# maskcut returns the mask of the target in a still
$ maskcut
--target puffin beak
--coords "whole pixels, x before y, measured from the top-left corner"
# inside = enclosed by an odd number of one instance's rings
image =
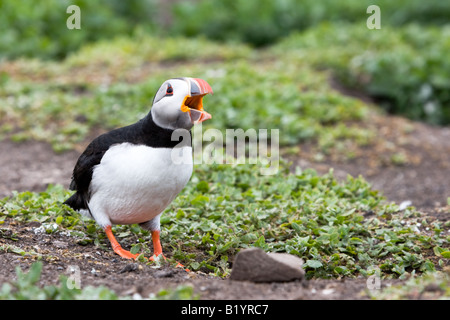
[[[203,97],[208,94],[213,92],[211,87],[205,80],[198,78],[186,78],[185,80],[188,82],[190,90],[190,94],[185,97],[182,104],[181,109],[184,112],[189,112],[190,117],[191,121],[194,125],[204,121],[213,118],[210,114],[204,110],[203,105]]]

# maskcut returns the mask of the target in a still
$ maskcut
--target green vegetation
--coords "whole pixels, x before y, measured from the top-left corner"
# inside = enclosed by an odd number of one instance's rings
[[[385,300],[397,300],[420,299],[428,300],[443,299],[447,299],[450,295],[450,276],[448,271],[445,273],[431,273],[427,274],[422,277],[413,277],[401,285],[394,285],[383,290],[369,292],[372,299]]]
[[[132,38],[122,38],[85,47],[62,63],[38,62],[18,62],[18,80],[5,75],[0,92],[0,116],[12,125],[3,126],[3,134],[14,131],[12,138],[18,140],[31,138],[51,142],[55,150],[72,149],[74,144],[84,139],[91,128],[100,126],[108,129],[133,123],[149,111],[154,94],[164,80],[182,75],[195,75],[208,80],[217,94],[205,98],[206,109],[214,116],[214,122],[206,125],[223,130],[230,128],[254,128],[281,129],[280,138],[282,145],[293,144],[310,139],[318,139],[321,146],[326,149],[337,140],[347,140],[366,145],[373,135],[368,129],[355,126],[346,126],[344,122],[365,120],[368,113],[368,107],[358,100],[343,96],[331,90],[327,82],[327,73],[314,71],[304,63],[293,61],[274,61],[252,52],[244,45],[227,46],[205,40],[163,39],[141,34]],[[127,78],[143,67],[144,75],[138,75],[131,84]],[[30,81],[29,76],[35,76],[38,69],[37,78]],[[105,84],[103,78],[110,79]],[[205,63],[208,58],[214,61]]]
[[[450,83],[447,78],[450,71],[450,27],[425,27],[413,24],[402,27],[394,27],[385,26],[381,29],[369,31],[360,25],[354,24],[324,24],[318,27],[302,33],[298,33],[286,38],[273,48],[274,52],[279,54],[288,53],[286,59],[290,61],[300,61],[306,59],[317,67],[324,68],[331,68],[339,81],[349,87],[361,90],[371,96],[390,112],[401,114],[416,120],[422,119],[433,124],[450,124]]]
[[[450,124],[449,97],[449,33],[447,24],[450,13],[450,4],[437,0],[424,2],[419,0],[394,2],[382,0],[375,2],[382,9],[382,30],[368,30],[365,25],[367,17],[366,9],[373,1],[350,0],[343,3],[330,0],[318,2],[313,0],[257,1],[208,1],[176,1],[169,6],[159,1],[128,1],[126,6],[120,1],[71,1],[44,0],[38,8],[27,1],[3,1],[0,5],[0,28],[5,31],[0,35],[0,53],[4,57],[64,58],[74,54],[85,45],[99,40],[112,41],[116,47],[107,44],[95,45],[93,50],[83,49],[95,61],[104,54],[118,66],[140,58],[142,62],[190,59],[194,53],[208,60],[215,59],[215,55],[201,45],[197,48],[184,40],[180,40],[180,36],[204,36],[214,40],[242,42],[255,46],[269,46],[293,33],[306,32],[291,36],[280,45],[276,58],[287,49],[295,56],[305,59],[304,65],[312,64],[333,67],[340,81],[349,86],[363,91],[381,101],[387,110],[416,119],[423,119],[434,124]],[[65,11],[69,4],[77,4],[82,10],[82,29],[74,31],[64,28],[68,15]],[[170,56],[170,50],[159,50],[171,42],[176,48],[178,40],[186,44],[187,53],[178,51],[176,57]],[[158,35],[154,40],[140,37],[143,33]],[[294,72],[292,60],[287,62],[287,70]],[[234,44],[226,49],[222,45],[222,50],[233,52]],[[141,46],[147,47],[147,54],[140,54]],[[169,36],[179,38],[165,40]]]
[[[450,4],[444,1],[432,0],[425,2],[418,0],[405,0],[393,2],[386,0],[371,1],[349,0],[342,2],[327,0],[319,2],[312,0],[257,1],[231,0],[174,1],[167,4],[160,0],[128,0],[125,5],[121,0],[100,0],[96,1],[78,0],[41,0],[39,6],[35,6],[33,0],[1,1],[0,6],[0,29],[4,31],[0,36],[0,55],[13,59],[21,56],[47,58],[63,58],[86,43],[131,34],[137,30],[145,30],[165,35],[190,36],[204,35],[215,40],[234,40],[241,41],[257,46],[267,46],[296,30],[304,30],[315,26],[325,21],[363,23],[367,20],[366,10],[369,5],[376,4],[382,8],[383,24],[398,26],[413,22],[425,25],[441,25],[447,23],[450,12]],[[69,16],[66,12],[67,7],[73,4],[78,5],[82,13],[82,28],[74,33],[64,27]]]
[[[56,150],[65,150],[73,148],[74,144],[83,140],[92,128],[100,126],[107,129],[132,124],[149,112],[154,94],[164,80],[169,78],[195,74],[205,77],[205,73],[204,60],[209,58],[224,61],[241,57],[249,54],[249,49],[244,46],[229,47],[204,40],[169,39],[165,40],[155,37],[141,34],[133,38],[119,38],[111,42],[100,42],[95,45],[83,48],[80,52],[69,57],[65,63],[19,60],[13,68],[17,67],[18,71],[12,73],[19,78],[9,77],[9,73],[3,73],[2,84],[0,88],[0,116],[3,125],[0,133],[7,134],[13,131],[12,139],[18,141],[30,138],[50,142]],[[138,72],[143,67],[145,73],[130,83],[125,77]],[[173,68],[164,68],[164,64],[176,63]]]
[[[155,300],[196,300],[200,299],[198,295],[194,294],[194,290],[192,286],[186,285],[181,285],[173,289],[163,289],[159,291],[156,295],[152,296],[150,296],[150,299]]]
[[[198,166],[190,183],[161,217],[162,239],[167,253],[193,270],[202,270],[225,276],[229,274],[229,262],[239,249],[256,246],[268,251],[286,252],[303,257],[308,277],[325,278],[348,276],[368,275],[375,266],[381,269],[382,277],[404,277],[411,273],[432,271],[444,265],[444,260],[449,258],[449,244],[448,227],[438,221],[431,221],[411,207],[401,212],[396,204],[382,204],[382,198],[361,178],[350,178],[344,183],[338,183],[331,172],[321,177],[311,170],[301,171],[291,174],[285,164],[277,176],[260,176],[257,165],[232,165]],[[0,201],[0,220],[11,218],[21,222],[40,221],[48,233],[67,231],[81,244],[94,243],[100,246],[107,243],[106,237],[94,221],[83,217],[62,204],[69,192],[55,185],[42,193],[25,192]],[[136,225],[114,227],[119,238],[126,238],[147,256],[151,255],[151,235]]]
[[[69,288],[67,284],[69,279],[65,276],[61,276],[59,286],[50,285],[40,288],[38,285],[41,275],[42,269],[42,262],[37,262],[32,264],[29,271],[25,273],[18,267],[16,267],[16,274],[17,278],[15,281],[8,283],[4,283],[0,289],[0,300],[114,300],[118,299],[117,295],[114,292],[103,286],[95,287],[91,286],[87,286],[82,289],[73,288]]]
[[[23,272],[20,267],[16,267],[16,280],[5,283],[0,287],[0,300],[119,300],[126,300],[131,298],[127,296],[117,296],[115,292],[104,286],[95,287],[91,286],[86,286],[82,288],[74,288],[68,286],[68,277],[60,275],[60,282],[59,286],[52,285],[41,287],[38,285],[40,279],[43,265],[42,262],[34,262],[27,273]],[[181,285],[173,289],[163,289],[153,296],[147,298],[154,300],[194,300],[199,298],[195,295],[191,286]]]
[[[98,1],[78,0],[45,0],[40,2],[38,7],[33,0],[26,0],[18,2],[7,0],[0,2],[0,28],[3,32],[0,37],[0,56],[11,58],[23,57],[54,58],[63,58],[69,53],[80,48],[83,44],[101,39],[110,38],[123,34],[130,34],[136,24],[146,20],[153,14],[154,10],[152,3],[148,1],[130,0],[125,7],[121,0],[102,0]],[[66,20],[71,15],[66,13],[67,7],[74,4],[82,8],[82,29],[72,32],[66,28]]]
[[[382,8],[383,24],[398,26],[406,24],[412,21],[426,25],[442,25],[448,23],[448,17],[450,13],[450,4],[435,0],[425,3],[419,0],[404,0],[395,2],[384,0],[348,0],[344,2],[329,0],[322,1],[306,0],[289,0],[279,1],[263,0],[259,1],[231,0],[226,1],[218,0],[203,0],[197,2],[197,6],[192,6],[192,1],[181,1],[174,6],[172,10],[174,17],[170,24],[166,26],[171,34],[182,34],[188,36],[203,34],[212,39],[228,40],[232,39],[242,41],[257,46],[267,46],[284,37],[294,31],[312,28],[325,21],[332,22],[350,22],[362,25],[364,30],[367,17],[366,10],[368,6],[375,4]]]

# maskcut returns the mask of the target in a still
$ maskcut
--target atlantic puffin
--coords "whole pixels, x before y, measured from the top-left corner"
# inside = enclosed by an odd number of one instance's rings
[[[163,253],[160,241],[160,215],[185,186],[190,179],[193,169],[192,150],[191,141],[179,142],[180,135],[173,135],[175,130],[187,130],[190,139],[190,128],[196,124],[210,119],[211,115],[203,109],[203,96],[213,92],[211,87],[204,79],[184,77],[170,79],[164,82],[156,93],[149,113],[139,121],[131,125],[113,130],[99,136],[92,141],[78,159],[74,168],[70,188],[76,192],[63,203],[94,219],[104,230],[114,251],[120,256],[127,259],[135,259],[139,256],[123,249],[113,235],[111,227],[114,224],[137,224],[151,232],[154,254],[150,259],[154,260]],[[176,155],[176,162],[173,156],[175,151]]]

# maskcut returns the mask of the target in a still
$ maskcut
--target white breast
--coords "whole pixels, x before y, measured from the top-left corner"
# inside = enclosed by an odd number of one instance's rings
[[[128,143],[112,146],[104,155],[99,165],[95,166],[90,188],[91,196],[89,207],[94,217],[100,225],[106,225],[109,221],[115,224],[127,224],[140,223],[150,220],[160,213],[169,205],[190,179],[193,170],[192,153],[192,147],[184,147],[172,149],[168,148],[153,148],[141,145],[135,145]]]

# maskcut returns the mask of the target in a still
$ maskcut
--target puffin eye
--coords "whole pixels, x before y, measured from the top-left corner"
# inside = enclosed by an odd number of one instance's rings
[[[168,86],[166,90],[166,96],[174,95],[173,94],[173,89],[171,85],[169,83]]]

